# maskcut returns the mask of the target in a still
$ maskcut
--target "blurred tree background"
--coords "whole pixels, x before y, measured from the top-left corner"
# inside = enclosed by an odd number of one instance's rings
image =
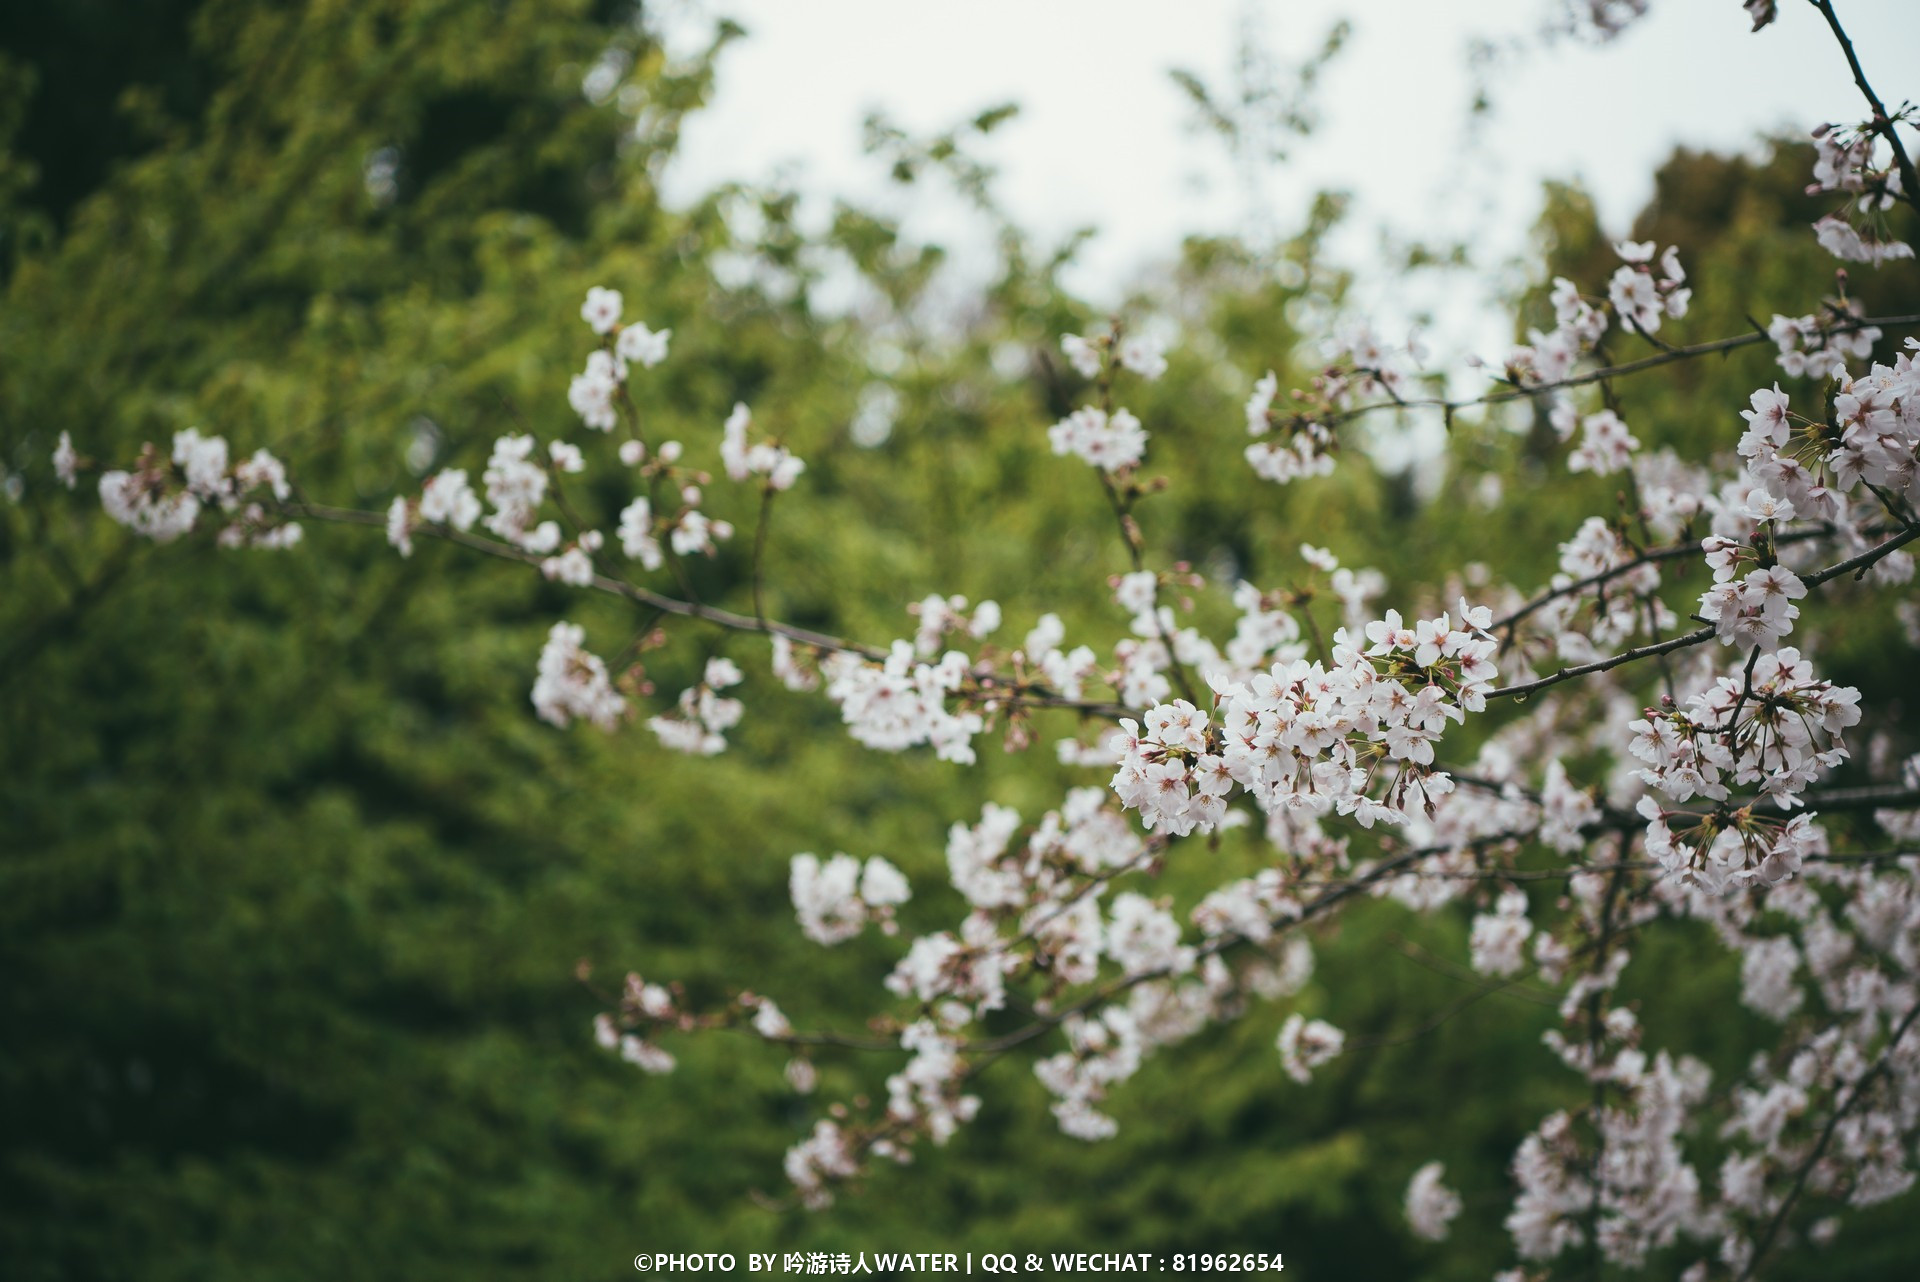
[[[791,191],[741,187],[668,209],[655,187],[733,29],[699,57],[671,62],[627,0],[78,1],[0,10],[0,755],[0,1273],[13,1280],[622,1277],[637,1250],[1269,1249],[1310,1278],[1484,1278],[1508,1260],[1505,1162],[1537,1118],[1580,1093],[1539,1044],[1550,1006],[1477,990],[1423,956],[1464,959],[1468,908],[1421,920],[1383,903],[1318,934],[1319,975],[1296,1004],[1335,1015],[1358,1048],[1304,1089],[1285,1080],[1272,1047],[1277,1006],[1156,1059],[1115,1101],[1121,1137],[1091,1148],[1060,1135],[1022,1064],[990,1073],[980,1122],[817,1216],[781,1206],[780,1155],[825,1100],[877,1087],[892,1059],[822,1054],[822,1096],[796,1099],[767,1048],[724,1036],[673,1044],[683,1071],[648,1079],[593,1047],[575,961],[686,982],[696,995],[780,977],[772,993],[802,1026],[853,1024],[870,1011],[893,949],[873,938],[826,952],[801,940],[786,897],[794,851],[886,853],[915,880],[909,928],[958,916],[941,857],[946,827],[997,799],[1034,818],[1074,782],[1045,745],[1075,725],[1042,725],[1042,747],[969,770],[858,749],[821,699],[768,695],[715,762],[670,755],[640,726],[611,737],[537,723],[525,697],[548,624],[572,617],[610,654],[647,621],[620,607],[432,543],[402,561],[372,532],[318,527],[289,555],[141,546],[53,483],[47,456],[62,429],[91,457],[118,462],[190,425],[281,454],[312,497],[376,509],[441,465],[477,467],[497,434],[582,438],[563,393],[588,344],[576,310],[589,284],[623,289],[631,316],[674,329],[672,360],[634,384],[653,431],[710,460],[727,407],[742,398],[810,464],[799,490],[774,508],[769,613],[879,643],[910,627],[902,606],[931,592],[997,597],[1015,635],[1057,608],[1077,641],[1122,627],[1104,580],[1127,567],[1096,485],[1046,454],[1044,432],[1080,391],[1055,354],[1057,334],[1106,323],[1057,279],[1075,246],[1037,245],[1004,219],[965,147],[999,112],[926,142],[875,123],[872,146],[902,181],[955,183],[1000,228],[1002,271],[958,313],[933,288],[944,259],[875,212],[843,206],[825,237],[802,232]],[[1201,617],[1228,620],[1231,582],[1303,582],[1302,540],[1390,574],[1385,606],[1439,606],[1448,568],[1483,559],[1520,583],[1543,582],[1581,515],[1609,507],[1605,480],[1570,483],[1543,433],[1459,426],[1450,457],[1503,462],[1514,482],[1490,511],[1449,471],[1436,487],[1362,462],[1372,428],[1355,429],[1335,477],[1281,489],[1256,482],[1240,458],[1240,405],[1259,372],[1290,368],[1302,334],[1339,304],[1344,281],[1320,250],[1342,207],[1332,195],[1282,242],[1190,241],[1125,309],[1178,324],[1170,374],[1134,399],[1172,489],[1142,510],[1151,546],[1210,574]],[[1806,148],[1783,145],[1762,161],[1677,154],[1634,233],[1677,243],[1702,289],[1680,338],[1720,337],[1831,290],[1830,263],[1810,242]],[[1738,961],[1678,935],[1635,959],[1653,1031],[1737,1073],[1755,1027],[1728,1003]],[[1731,444],[1746,393],[1776,375],[1763,348],[1620,389],[1636,433],[1698,455]],[[1920,1249],[1900,1202],[1850,1224],[1817,1265],[1824,1278],[1885,1278]],[[1612,263],[1589,204],[1569,188],[1549,192],[1539,243],[1549,267],[1597,290]],[[1414,1241],[1398,1211],[1407,1177],[1438,1156],[1469,1206],[1444,1248]],[[767,685],[759,642],[675,627],[675,644],[647,657],[664,702],[718,652]],[[1861,612],[1834,676],[1914,695],[1892,621]],[[1243,836],[1168,876],[1182,900],[1269,856]],[[741,541],[695,571],[703,599],[743,602],[749,564]],[[1917,277],[1907,264],[1857,283],[1870,311],[1910,310]],[[609,518],[625,500],[607,442],[581,441],[606,455],[580,500]],[[851,279],[855,305],[822,306],[823,287]]]

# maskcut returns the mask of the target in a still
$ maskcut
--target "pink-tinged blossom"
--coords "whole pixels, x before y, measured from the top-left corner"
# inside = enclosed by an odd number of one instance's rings
[[[1687,313],[1692,291],[1684,285],[1685,273],[1672,247],[1660,256],[1657,274],[1653,262],[1655,242],[1640,243],[1622,242],[1614,248],[1625,264],[1616,270],[1609,283],[1609,300],[1618,318],[1642,334],[1651,335],[1658,332],[1664,318],[1680,318]]]
[[[411,535],[413,524],[412,504],[404,497],[396,496],[389,505],[385,530],[389,544],[397,549],[403,557],[411,557],[413,550]]]
[[[1108,953],[1126,975],[1185,973],[1194,966],[1194,951],[1180,943],[1180,927],[1170,913],[1138,893],[1126,892],[1116,897],[1106,935]]]
[[[945,931],[917,938],[884,982],[888,991],[919,1003],[951,1003],[976,1017],[1006,1006],[1005,977],[1016,961],[999,947],[990,922],[977,913],[963,921],[961,938]]]
[[[737,666],[727,659],[716,657],[708,661],[699,684],[682,692],[673,714],[653,716],[647,723],[664,747],[693,756],[714,756],[726,749],[725,732],[738,723],[745,709],[740,700],[720,695],[719,691],[739,683],[743,678]]]
[[[748,436],[752,415],[745,403],[737,403],[723,425],[720,451],[723,465],[730,479],[742,482],[756,476],[763,476],[768,488],[778,491],[789,490],[805,468],[805,463],[782,446],[771,442],[750,443]]]
[[[645,570],[658,570],[664,563],[664,551],[656,536],[651,503],[644,497],[634,499],[621,513],[616,533],[624,555],[629,559],[639,561]]]
[[[596,351],[589,356],[585,371],[574,376],[569,384],[568,395],[569,404],[588,428],[609,433],[618,423],[616,400],[620,387],[618,364],[612,355],[604,351]]]
[[[1573,471],[1590,471],[1597,475],[1607,475],[1627,468],[1640,443],[1629,431],[1625,423],[1610,409],[1586,417],[1582,422],[1583,439],[1580,447],[1569,457],[1569,469]]]
[[[709,517],[697,506],[702,497],[698,487],[688,486],[682,490],[683,508],[667,525],[668,544],[676,555],[684,557],[697,554],[712,555],[717,554],[717,543],[731,539],[734,529],[730,522]]]
[[[891,934],[894,910],[910,898],[910,886],[899,870],[880,856],[871,856],[865,863],[839,852],[824,862],[809,852],[792,857],[789,882],[790,894],[802,932],[817,943],[831,946],[858,935],[870,921],[876,921]]]
[[[1867,359],[1883,333],[1876,327],[1850,324],[1846,329],[1836,328],[1836,321],[1849,321],[1861,315],[1859,299],[1830,302],[1827,315],[1792,317],[1774,314],[1768,327],[1768,335],[1776,344],[1780,368],[1789,376],[1823,379],[1844,373],[1847,359]]]
[[[619,1052],[622,1059],[649,1074],[662,1075],[672,1072],[678,1064],[675,1057],[658,1046],[630,1034],[620,1038]]]
[[[110,470],[102,474],[98,488],[103,509],[111,520],[157,543],[169,543],[188,533],[194,526],[201,509],[200,499],[188,489],[176,488],[169,474],[149,462],[135,472]]]
[[[1404,1207],[1409,1226],[1415,1235],[1426,1240],[1438,1242],[1446,1238],[1450,1224],[1461,1212],[1462,1204],[1459,1195],[1443,1184],[1444,1166],[1438,1161],[1427,1163],[1418,1170],[1410,1181],[1404,1197]]]
[[[1150,381],[1157,380],[1167,369],[1168,363],[1164,355],[1164,346],[1158,340],[1142,335],[1131,335],[1121,339],[1116,357],[1122,367]]]
[[[69,490],[76,489],[78,470],[78,456],[75,450],[69,433],[63,430],[59,436],[52,458],[57,479]]]
[[[616,341],[615,350],[620,359],[648,368],[656,367],[666,359],[672,330],[653,331],[636,322],[622,328]]]
[[[1271,407],[1278,390],[1277,374],[1270,371],[1256,381],[1254,388],[1245,406],[1245,415],[1248,433],[1255,436],[1264,435],[1271,427]]]
[[[782,633],[774,633],[771,638],[771,668],[774,675],[789,691],[806,691],[814,689],[819,685],[819,674],[817,668],[802,663],[791,640]]]
[[[1494,912],[1476,916],[1472,925],[1470,943],[1472,968],[1478,973],[1497,978],[1504,978],[1517,974],[1525,964],[1524,947],[1533,929],[1527,915],[1528,901],[1524,892],[1509,889],[1500,895]]]
[[[1713,624],[1721,644],[1770,649],[1791,632],[1800,610],[1793,602],[1806,596],[1806,587],[1792,571],[1780,566],[1750,571],[1743,580],[1726,579],[1715,583],[1699,600],[1699,616]]]
[[[1074,456],[1108,473],[1118,472],[1137,465],[1143,457],[1147,436],[1136,417],[1122,408],[1109,415],[1098,407],[1086,406],[1047,430],[1053,454],[1060,456]]]
[[[1747,1007],[1776,1021],[1784,1021],[1799,1009],[1804,999],[1804,993],[1795,981],[1800,965],[1800,953],[1791,939],[1781,936],[1748,942],[1742,957],[1741,1001]]]
[[[549,534],[535,520],[546,496],[550,479],[544,467],[532,460],[535,441],[530,435],[506,435],[496,441],[483,476],[487,501],[495,509],[485,520],[486,527],[495,534],[530,551],[545,552],[558,542],[558,526]]]
[[[788,1150],[784,1164],[785,1170],[804,1206],[814,1211],[832,1203],[831,1183],[859,1174],[858,1159],[850,1147],[845,1132],[834,1122],[823,1119],[818,1121],[808,1138]]]
[[[579,587],[593,586],[595,575],[592,555],[603,546],[604,537],[600,532],[590,530],[583,533],[556,556],[548,557],[540,563],[541,572],[547,579]]]
[[[232,486],[228,473],[229,452],[227,442],[220,436],[202,436],[197,429],[191,428],[173,435],[172,460],[184,473],[187,488],[201,499],[225,503],[232,499]]]
[[[1631,753],[1647,765],[1639,777],[1681,804],[1696,796],[1725,800],[1731,784],[1758,790],[1783,809],[1798,805],[1799,795],[1818,777],[1848,756],[1842,733],[1860,721],[1859,692],[1818,679],[1796,649],[1785,647],[1755,657],[1750,673],[1718,677],[1710,688],[1692,696],[1683,708],[1649,711],[1649,717],[1632,723]],[[1727,828],[1695,838],[1691,829],[1674,830],[1671,816],[1649,797],[1641,799],[1649,853],[1680,881],[1715,893],[1750,884],[1774,885],[1791,878],[1824,838],[1807,817],[1749,829]]]
[[[966,658],[956,651],[948,651],[938,663],[920,662],[909,642],[896,642],[883,662],[873,662],[848,652],[837,652],[821,663],[828,698],[839,706],[851,734],[859,742],[886,752],[930,743],[943,759],[970,765],[976,757],[970,741],[985,723],[976,712],[949,712],[947,698],[960,687],[967,674]]]
[[[1367,626],[1368,650],[1354,648],[1345,629],[1336,633],[1332,668],[1300,658],[1288,659],[1244,682],[1216,679],[1221,724],[1181,701],[1150,708],[1144,729],[1123,721],[1133,741],[1112,781],[1114,793],[1152,829],[1178,835],[1211,830],[1224,819],[1229,794],[1210,785],[1217,776],[1229,780],[1269,813],[1282,809],[1350,815],[1362,826],[1406,822],[1410,812],[1452,791],[1452,779],[1432,768],[1432,747],[1445,725],[1483,707],[1495,671],[1491,658],[1496,644],[1476,625],[1457,629],[1446,614],[1408,629],[1392,611]],[[1389,760],[1406,764],[1381,778],[1384,796],[1371,795],[1358,751],[1366,743],[1384,744]],[[1489,620],[1491,615],[1463,606],[1464,614]]]
[[[261,504],[247,502],[235,512],[232,520],[216,536],[216,544],[223,548],[243,548],[283,550],[298,546],[304,539],[304,529],[297,523],[274,520]]]
[[[1080,335],[1066,334],[1061,336],[1061,348],[1069,363],[1082,378],[1093,379],[1100,375],[1104,361],[1104,340],[1090,340]]]
[[[1600,809],[1588,792],[1573,785],[1560,761],[1556,759],[1549,762],[1540,794],[1541,819],[1540,838],[1544,844],[1564,854],[1576,854],[1586,843],[1585,829],[1601,819]]]
[[[1776,382],[1770,389],[1755,390],[1750,397],[1750,409],[1741,411],[1741,417],[1749,423],[1748,432],[1742,439],[1739,452],[1745,457],[1754,458],[1768,449],[1776,451],[1786,445],[1792,430],[1789,399]]]
[[[1306,1084],[1311,1080],[1313,1070],[1336,1058],[1344,1048],[1345,1034],[1339,1029],[1321,1020],[1307,1020],[1298,1013],[1288,1016],[1275,1042],[1285,1070],[1297,1083]]]
[[[623,305],[623,299],[620,291],[597,286],[589,289],[580,312],[582,319],[586,321],[594,333],[603,335],[610,332],[618,325]]]
[[[446,525],[461,531],[469,530],[479,518],[483,509],[479,498],[469,486],[465,469],[448,469],[430,477],[423,488],[417,511],[418,518],[421,522]]]
[[[1885,241],[1866,237],[1853,225],[1837,215],[1828,215],[1812,225],[1818,243],[1834,256],[1846,261],[1870,264],[1876,267],[1885,262],[1915,257],[1913,247],[1901,241]]]
[[[554,624],[539,659],[538,671],[531,698],[539,717],[563,729],[575,718],[587,720],[604,730],[611,730],[626,713],[626,700],[613,690],[604,661],[583,648],[584,628],[563,622]]]
[[[234,467],[233,474],[236,492],[243,494],[254,491],[267,491],[275,501],[283,502],[291,496],[291,487],[288,481],[284,465],[266,449],[258,449],[251,456]]]

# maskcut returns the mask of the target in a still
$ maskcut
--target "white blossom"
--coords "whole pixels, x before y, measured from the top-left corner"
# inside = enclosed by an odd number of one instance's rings
[[[610,333],[619,322],[623,304],[622,296],[619,291],[597,286],[589,289],[581,309],[581,315],[596,335]]]
[[[1462,1208],[1460,1197],[1441,1182],[1444,1171],[1443,1163],[1428,1162],[1416,1172],[1409,1184],[1404,1199],[1405,1211],[1409,1224],[1416,1236],[1432,1241],[1443,1241],[1447,1235],[1451,1221],[1458,1216]]]

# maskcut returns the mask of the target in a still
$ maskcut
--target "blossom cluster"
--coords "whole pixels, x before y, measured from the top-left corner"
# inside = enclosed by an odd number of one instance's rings
[[[1185,699],[1149,709],[1143,727],[1127,719],[1125,753],[1111,786],[1126,807],[1137,811],[1150,829],[1178,835],[1216,829],[1236,788],[1250,795],[1264,813],[1283,809],[1351,815],[1362,825],[1406,822],[1409,810],[1424,807],[1454,787],[1447,773],[1433,769],[1434,746],[1447,724],[1483,709],[1497,669],[1492,659],[1497,644],[1485,631],[1492,615],[1461,602],[1461,626],[1445,613],[1407,628],[1396,610],[1366,626],[1364,649],[1342,628],[1334,636],[1331,665],[1300,659],[1279,663],[1246,681],[1216,680],[1220,724]]]
[[[884,660],[873,662],[852,651],[835,652],[821,663],[827,697],[838,706],[852,736],[867,747],[896,752],[924,743],[933,746],[941,759],[969,765],[976,759],[972,739],[985,725],[980,714],[969,711],[951,712],[946,701],[966,683],[971,665],[960,651],[948,650],[937,664],[919,660],[911,642],[895,641]]]
[[[1136,417],[1124,409],[1108,412],[1096,406],[1084,406],[1048,429],[1049,442],[1055,455],[1077,457],[1109,474],[1137,467],[1144,455],[1147,435]]]
[[[1862,313],[1858,299],[1824,301],[1823,314],[1789,317],[1774,313],[1766,331],[1776,345],[1780,367],[1788,377],[1830,378],[1845,371],[1849,360],[1869,359],[1883,332],[1877,327],[1857,323]]]
[[[1089,336],[1066,334],[1061,337],[1061,348],[1069,363],[1085,379],[1097,379],[1107,372],[1109,362],[1150,381],[1157,380],[1168,368],[1164,344],[1152,336],[1143,334],[1121,334],[1116,331],[1103,335]]]
[[[665,747],[690,755],[711,756],[724,751],[726,746],[725,732],[739,722],[745,708],[740,700],[720,695],[720,691],[739,684],[743,678],[739,668],[730,660],[716,657],[708,660],[700,683],[682,692],[674,716],[663,715],[650,718],[648,724]]]
[[[606,345],[591,353],[584,372],[574,376],[568,390],[569,403],[587,428],[610,433],[618,424],[618,406],[631,364],[651,369],[666,360],[671,330],[654,331],[639,323],[620,324],[625,299],[619,291],[602,287],[590,288],[580,314],[595,334],[605,337]]]
[[[1506,359],[1506,377],[1515,384],[1549,385],[1562,383],[1572,374],[1579,360],[1594,348],[1610,326],[1607,313],[1589,302],[1574,282],[1564,277],[1554,278],[1549,298],[1555,314],[1556,328],[1546,333],[1530,328],[1527,344],[1515,347]]]
[[[1357,326],[1331,346],[1328,365],[1314,377],[1309,391],[1294,391],[1291,411],[1280,415],[1273,408],[1279,387],[1277,375],[1271,370],[1257,381],[1244,409],[1248,434],[1263,438],[1276,431],[1279,435],[1247,445],[1244,455],[1258,477],[1278,484],[1331,473],[1337,444],[1333,429],[1339,420],[1376,397],[1402,401],[1427,353],[1416,334],[1401,347],[1381,341],[1368,326]]]
[[[750,443],[748,435],[752,415],[745,403],[737,403],[724,425],[720,452],[723,464],[730,479],[741,482],[753,476],[763,476],[768,490],[781,491],[790,490],[805,468],[804,462],[779,443],[767,441]]]
[[[677,1066],[677,1059],[656,1042],[648,1040],[647,1034],[657,1029],[675,1028],[685,1021],[673,991],[661,984],[647,981],[636,973],[628,973],[620,997],[618,1013],[604,1012],[594,1019],[594,1040],[604,1049],[617,1052],[624,1061],[649,1074],[670,1074]]]
[[[537,674],[530,698],[540,718],[562,728],[578,717],[605,729],[611,729],[627,714],[626,700],[614,690],[604,661],[584,648],[585,632],[580,626],[563,622],[554,624],[540,655]]]
[[[1142,462],[1148,437],[1139,419],[1127,410],[1103,404],[1082,406],[1048,429],[1048,441],[1054,455],[1076,457],[1108,474],[1128,474]],[[1093,337],[1069,334],[1061,336],[1061,349],[1074,369],[1084,378],[1102,380],[1103,401],[1107,382],[1119,368],[1152,382],[1168,369],[1162,343],[1145,335],[1124,335],[1117,326],[1109,334]]]
[[[1838,259],[1877,266],[1888,261],[1914,257],[1913,246],[1882,236],[1869,220],[1891,208],[1904,195],[1901,169],[1891,156],[1876,164],[1880,132],[1872,128],[1848,129],[1824,124],[1812,132],[1817,152],[1809,194],[1836,190],[1851,197],[1843,210],[1823,216],[1812,226],[1819,243]],[[1897,113],[1887,127],[1911,117],[1910,111]],[[1870,222],[1864,234],[1859,221]]]
[[[1632,724],[1631,752],[1646,765],[1639,777],[1677,803],[1698,797],[1724,804],[1731,799],[1729,784],[1753,789],[1780,809],[1791,808],[1814,779],[1847,758],[1843,732],[1860,721],[1859,691],[1816,678],[1811,664],[1791,647],[1756,654],[1743,675],[1721,676],[1681,707],[1663,704]],[[1782,825],[1739,816],[1706,815],[1676,832],[1670,822],[1676,814],[1643,797],[1640,811],[1648,820],[1647,851],[1670,872],[1714,890],[1755,880],[1774,885],[1796,874],[1817,833],[1802,815]]]
[[[292,494],[283,464],[264,448],[237,464],[230,463],[227,440],[189,429],[174,434],[170,455],[163,456],[149,443],[133,471],[107,470],[100,477],[98,491],[104,512],[115,522],[157,543],[169,543],[192,531],[204,510],[219,513],[226,523],[217,537],[221,545],[285,549],[301,542],[302,526],[268,511],[263,499],[282,504]],[[76,479],[77,457],[67,434],[63,433],[55,455],[56,472],[71,489]]]
[[[816,942],[827,945],[840,943],[857,935],[872,919],[890,934],[894,929],[893,910],[911,897],[910,885],[897,868],[880,856],[872,856],[864,863],[839,852],[823,863],[813,853],[801,853],[791,858],[790,893],[802,931]]]
[[[1656,242],[1623,241],[1614,247],[1623,262],[1609,281],[1608,297],[1617,317],[1643,335],[1657,334],[1664,318],[1684,318],[1690,304],[1691,290],[1683,285],[1687,277],[1674,246],[1669,246],[1659,256],[1657,273],[1655,269]]]

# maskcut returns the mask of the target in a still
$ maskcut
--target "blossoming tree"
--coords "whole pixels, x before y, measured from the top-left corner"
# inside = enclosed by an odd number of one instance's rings
[[[556,728],[643,729],[672,751],[712,757],[771,686],[827,701],[854,740],[876,754],[925,753],[965,770],[985,745],[1052,754],[1083,779],[1037,816],[994,803],[951,823],[944,858],[965,915],[943,924],[916,915],[914,885],[888,857],[793,852],[789,887],[798,930],[825,948],[874,930],[901,941],[865,1029],[798,1029],[781,1010],[779,977],[741,976],[727,1000],[697,1002],[678,978],[628,974],[592,1027],[599,1044],[648,1074],[672,1071],[678,1038],[735,1032],[766,1043],[799,1094],[816,1091],[820,1055],[871,1052],[884,1095],[829,1103],[786,1156],[795,1197],[820,1208],[871,1169],[945,1142],[983,1109],[989,1068],[1013,1060],[1037,1076],[1066,1135],[1095,1142],[1116,1132],[1106,1104],[1150,1055],[1300,992],[1314,969],[1314,931],[1369,897],[1471,919],[1466,964],[1489,993],[1524,983],[1553,992],[1559,1021],[1546,1042],[1586,1099],[1543,1118],[1512,1155],[1514,1280],[1601,1261],[1630,1270],[1671,1249],[1693,1258],[1687,1277],[1756,1277],[1787,1241],[1838,1232],[1838,1210],[1896,1198],[1912,1185],[1920,1111],[1920,755],[1855,752],[1862,739],[1900,746],[1899,710],[1821,673],[1823,645],[1871,595],[1904,591],[1920,522],[1920,314],[1868,315],[1845,289],[1749,331],[1676,346],[1662,333],[1692,309],[1694,283],[1674,246],[1625,241],[1605,279],[1552,282],[1553,326],[1500,355],[1476,392],[1428,367],[1425,349],[1349,321],[1303,387],[1254,370],[1244,416],[1206,443],[1277,486],[1323,484],[1355,423],[1378,414],[1456,419],[1514,404],[1538,409],[1564,449],[1558,468],[1618,480],[1615,510],[1566,513],[1557,572],[1546,583],[1506,581],[1497,566],[1397,587],[1301,530],[1297,583],[1222,582],[1162,552],[1155,530],[1155,423],[1127,406],[1182,353],[1129,318],[1057,340],[1080,402],[1043,433],[1060,484],[1098,492],[1114,537],[1113,634],[1073,636],[1058,611],[1020,619],[929,585],[894,639],[834,635],[775,617],[764,589],[782,565],[779,514],[807,500],[807,463],[777,431],[778,407],[739,404],[705,441],[663,440],[645,411],[647,379],[673,359],[671,332],[632,312],[617,281],[584,298],[581,371],[555,383],[579,426],[566,437],[516,430],[377,510],[335,506],[301,488],[298,463],[191,429],[130,459],[96,461],[67,433],[51,460],[62,484],[95,491],[108,517],[143,538],[310,556],[302,531],[329,522],[378,530],[401,558],[434,539],[634,607],[634,639],[617,649],[560,618],[528,665],[531,711]],[[1865,78],[1832,3],[1816,0],[1867,105],[1862,122],[1819,127],[1812,184],[1833,206],[1808,232],[1837,259],[1869,269],[1913,254],[1895,228],[1920,210],[1909,107],[1891,111]],[[1742,1003],[1780,1028],[1737,1080],[1717,1080],[1687,1046],[1654,1044],[1618,988],[1641,939],[1689,922],[1739,956]],[[1723,410],[1716,448],[1697,458],[1643,446],[1615,388],[1751,345],[1772,349],[1779,376]],[[1276,1088],[1338,1071],[1349,1043],[1331,1018],[1287,1009],[1277,1035]],[[1436,1161],[1410,1174],[1405,1211],[1414,1234],[1438,1241],[1465,1209]],[[1201,872],[1228,839],[1258,848],[1263,866],[1180,903],[1164,890],[1169,867]],[[752,547],[740,600],[703,599],[690,567],[736,541]],[[667,698],[652,690],[644,657],[665,644],[700,651],[699,680]],[[763,673],[706,650],[721,631],[754,637]],[[1196,597],[1231,600],[1231,631],[1206,628]],[[1593,5],[1594,23],[1628,22],[1641,5]],[[586,490],[590,473],[625,496],[607,511]],[[1755,31],[1772,24],[1774,4],[1748,0]],[[1920,611],[1903,599],[1902,619],[1920,646]]]

